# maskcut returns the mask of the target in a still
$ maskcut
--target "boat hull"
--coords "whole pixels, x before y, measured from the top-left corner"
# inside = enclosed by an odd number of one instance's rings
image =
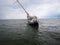
[[[35,23],[28,23],[29,25],[34,26],[38,26],[39,25],[38,22],[33,22]]]

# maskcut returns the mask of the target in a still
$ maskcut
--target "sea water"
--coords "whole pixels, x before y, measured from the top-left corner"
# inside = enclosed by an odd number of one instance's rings
[[[37,27],[33,26],[35,27],[33,27],[27,24],[27,20],[21,19],[10,19],[12,20],[8,19],[6,20],[0,20],[0,45],[60,45],[60,19],[40,19],[39,22],[39,26]]]

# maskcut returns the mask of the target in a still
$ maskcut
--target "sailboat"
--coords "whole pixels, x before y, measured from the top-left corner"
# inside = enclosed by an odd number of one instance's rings
[[[38,24],[38,20],[36,16],[30,16],[29,14],[22,5],[18,0],[17,1],[19,5],[20,5],[27,15],[27,19],[28,25],[36,26],[35,25],[37,26]]]

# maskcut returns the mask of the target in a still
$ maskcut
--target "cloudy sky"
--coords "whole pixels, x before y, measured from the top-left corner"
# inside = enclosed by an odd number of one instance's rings
[[[24,7],[31,16],[37,16],[39,18],[60,18],[60,0],[19,0]],[[26,14],[22,8],[21,9],[21,5],[20,7],[19,4],[15,1],[17,0],[0,0],[0,19],[26,19]]]

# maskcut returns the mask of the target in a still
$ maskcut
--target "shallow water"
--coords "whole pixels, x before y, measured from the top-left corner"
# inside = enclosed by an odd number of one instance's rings
[[[60,19],[40,19],[39,22],[39,27],[32,27],[28,25],[27,24],[27,20],[0,20],[0,45],[60,45]]]

